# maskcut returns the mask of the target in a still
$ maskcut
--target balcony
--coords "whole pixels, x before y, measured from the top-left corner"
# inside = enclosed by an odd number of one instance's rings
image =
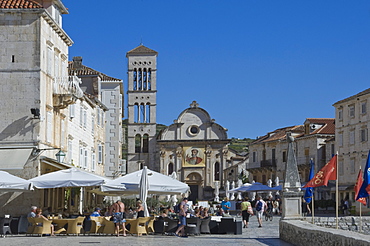
[[[82,83],[81,79],[76,76],[67,76],[65,77],[56,77],[54,81],[53,92],[54,104],[53,106],[57,108],[62,109],[68,107],[68,105],[73,104],[75,103],[78,98],[82,98],[83,96],[83,92],[80,87],[79,85]]]
[[[262,160],[261,163],[261,167],[276,167],[276,159],[271,159],[267,160]]]

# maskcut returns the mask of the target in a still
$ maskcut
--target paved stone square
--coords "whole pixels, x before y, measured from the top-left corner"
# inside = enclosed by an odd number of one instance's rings
[[[183,246],[197,245],[201,246],[222,245],[248,245],[261,246],[265,245],[272,246],[290,246],[292,245],[279,239],[279,221],[280,217],[274,217],[273,221],[263,221],[263,227],[259,229],[256,217],[255,215],[250,219],[249,228],[243,228],[243,232],[241,235],[227,234],[203,234],[199,236],[190,236],[187,238],[181,238],[174,236],[152,235],[144,235],[139,237],[135,236],[120,237],[110,236],[96,236],[90,235],[82,236],[69,236],[59,235],[55,237],[45,236],[44,237],[19,235],[11,235],[4,238],[0,238],[0,245],[15,246],[26,246],[30,245],[41,246],[60,246],[89,245],[144,245],[163,246],[172,245]]]

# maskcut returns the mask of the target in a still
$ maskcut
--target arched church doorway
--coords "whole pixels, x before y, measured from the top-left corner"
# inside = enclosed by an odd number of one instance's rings
[[[201,188],[202,182],[202,177],[199,173],[193,172],[186,177],[185,182],[189,185],[191,193],[190,194],[188,198],[189,201],[193,201],[193,205],[194,204],[196,200],[202,197],[202,192]]]

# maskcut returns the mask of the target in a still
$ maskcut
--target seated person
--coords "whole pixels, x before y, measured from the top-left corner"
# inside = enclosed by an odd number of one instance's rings
[[[49,220],[44,216],[42,214],[42,210],[40,209],[36,209],[36,216],[34,217],[39,218],[43,218],[47,220]],[[54,231],[54,226],[53,224],[49,225],[51,226],[51,236],[55,236]]]
[[[28,213],[27,217],[34,217],[32,218],[36,217],[36,211],[37,207],[36,206],[32,206],[31,209],[32,210]]]
[[[223,216],[224,215],[224,211],[220,206],[217,212],[216,211],[216,216]]]
[[[201,219],[209,217],[208,210],[209,210],[206,206],[201,213],[200,216],[200,218],[203,218]]]
[[[69,218],[70,216],[70,214],[69,214],[67,209],[63,209],[62,217],[65,218]]]
[[[53,208],[49,207],[45,210],[44,210],[43,214],[42,212],[43,216],[48,217],[48,216],[52,216],[52,209]]]
[[[101,216],[100,211],[101,213],[101,210],[98,206],[96,209],[95,207],[95,211],[89,216],[92,217],[97,217]]]
[[[194,217],[201,217],[199,208],[195,208],[194,211]]]
[[[166,217],[170,217],[168,215],[168,210],[167,209],[163,209],[161,214],[159,215],[163,218]]]

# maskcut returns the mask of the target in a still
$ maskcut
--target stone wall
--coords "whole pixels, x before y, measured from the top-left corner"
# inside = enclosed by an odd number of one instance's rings
[[[349,216],[345,216],[347,217],[339,217],[338,224],[338,229],[350,231],[360,232],[361,233],[370,235],[370,217],[366,216],[361,218],[361,220],[359,216],[355,217]],[[336,221],[335,217],[315,217],[314,219],[315,225],[328,228],[336,228]],[[313,221],[312,220],[311,218],[307,218],[308,223],[309,222]]]
[[[294,245],[301,246],[313,246],[311,245],[320,246],[328,246],[332,245],[339,246],[343,245],[344,246],[350,245],[363,246],[368,246],[370,241],[370,235],[366,235],[347,230],[333,229],[332,228],[318,226],[308,222],[309,221],[295,220],[280,220],[279,230],[280,238],[281,239]],[[332,221],[327,220],[326,222],[322,221],[325,225],[325,223],[329,223],[330,227],[332,226]],[[334,219],[334,228],[335,226],[335,218],[331,217],[331,219]]]

